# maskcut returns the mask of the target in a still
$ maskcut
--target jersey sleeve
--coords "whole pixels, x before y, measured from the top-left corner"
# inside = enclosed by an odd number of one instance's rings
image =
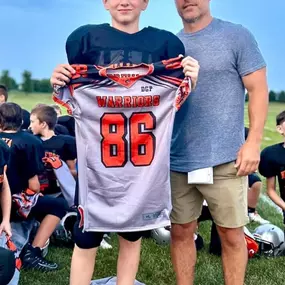
[[[174,58],[179,56],[180,55],[185,55],[185,48],[183,44],[179,38],[170,32],[168,32],[167,49],[167,58]]]
[[[64,144],[64,155],[63,159],[64,161],[71,160],[75,160],[77,158],[76,143],[75,138],[70,136],[64,136],[65,143]]]
[[[190,78],[186,77],[185,77],[182,82],[178,88],[175,99],[175,107],[176,111],[180,111],[179,110],[183,104],[187,99],[191,92],[191,82]]]
[[[73,94],[72,87],[64,86],[66,87],[61,87],[55,86],[54,89],[52,97],[54,102],[61,105],[62,106],[66,109],[69,115],[73,115],[76,108],[76,103],[74,99],[73,98]]]
[[[261,153],[261,157],[259,167],[259,171],[261,175],[267,178],[274,177],[278,175],[278,169],[276,163],[270,158],[272,157],[271,153],[270,148],[265,148]]]

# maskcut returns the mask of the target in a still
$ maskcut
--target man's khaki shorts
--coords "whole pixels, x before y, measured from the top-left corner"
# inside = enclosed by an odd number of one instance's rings
[[[177,224],[185,224],[197,220],[201,214],[203,202],[204,198],[207,201],[209,209],[215,223],[219,226],[227,228],[237,228],[248,224],[247,203],[248,181],[248,176],[242,177],[237,176],[237,170],[234,166],[234,162],[225,164],[214,167],[214,184],[203,184],[196,185],[187,183],[187,173],[171,172],[172,204],[171,222]]]

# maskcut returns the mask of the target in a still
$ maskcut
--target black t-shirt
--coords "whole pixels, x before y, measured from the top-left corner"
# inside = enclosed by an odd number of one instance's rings
[[[61,135],[57,135],[47,140],[43,140],[43,146],[45,153],[46,156],[59,156],[63,161],[72,160],[76,159],[77,155],[75,138],[71,136]],[[53,171],[48,165],[45,170],[45,176],[48,181],[48,186],[44,191],[45,194],[49,194],[56,193],[60,192],[60,189],[57,183],[57,180]]]
[[[10,148],[10,154],[9,159],[7,165],[7,170],[6,172],[12,195],[14,194],[20,193],[28,188],[28,180],[36,175],[40,175],[44,171],[44,166],[42,160],[44,155],[44,151],[42,146],[42,142],[37,138],[27,132],[21,131],[15,133],[0,133],[0,138],[5,141]]]
[[[59,116],[58,119],[58,125],[64,126],[68,131],[70,136],[75,136],[75,120],[72,116],[66,115],[62,115],[64,116]]]
[[[68,129],[64,126],[60,124],[56,124],[55,127],[54,131],[56,135],[69,135],[69,133]]]
[[[150,27],[145,28],[134,34],[129,34],[111,27],[109,24],[102,24],[100,25],[88,25],[82,26],[75,30],[68,38],[66,44],[66,51],[69,63],[72,64],[84,64],[107,65],[114,63],[129,63],[133,64],[146,63],[151,63],[179,56],[179,54],[185,55],[185,49],[183,43],[175,35],[170,32]]]
[[[267,178],[276,177],[277,175],[279,185],[281,198],[285,201],[285,148],[283,147],[284,143],[278,143],[280,144],[273,145],[265,148],[261,153],[261,158],[259,166],[259,171],[261,175]]]
[[[4,176],[4,169],[8,162],[10,154],[10,152],[9,148],[6,143],[2,140],[0,140],[0,192],[1,192],[3,184]],[[0,206],[1,208],[1,204]]]
[[[76,145],[75,138],[71,136],[65,135],[56,135],[47,140],[42,140],[42,144],[46,155],[54,156],[55,155],[59,156],[62,160],[66,162],[68,160],[73,160],[77,158]]]

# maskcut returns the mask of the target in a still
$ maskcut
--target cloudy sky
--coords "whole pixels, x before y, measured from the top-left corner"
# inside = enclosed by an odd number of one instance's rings
[[[12,76],[21,81],[21,72],[25,69],[31,70],[34,78],[48,78],[56,64],[66,62],[65,49],[65,40],[73,30],[82,25],[92,23],[96,24],[110,21],[109,14],[103,9],[102,0],[0,0],[0,34],[1,38],[0,51],[0,70],[9,69]],[[285,6],[285,0],[266,1],[262,0],[212,0],[212,14],[216,17],[242,24],[254,34],[268,64],[268,75],[270,88],[278,91],[285,88],[285,58],[284,54],[285,48],[285,38],[284,34],[285,26],[284,16]],[[175,33],[181,29],[181,21],[175,10],[174,0],[150,0],[149,8],[142,16],[141,28],[145,26],[153,26],[171,31]]]

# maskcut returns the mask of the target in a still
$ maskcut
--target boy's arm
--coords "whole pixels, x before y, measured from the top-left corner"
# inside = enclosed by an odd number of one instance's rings
[[[28,180],[28,188],[34,192],[37,193],[41,192],[40,191],[40,183],[38,177],[38,175],[36,175],[32,177]]]
[[[285,203],[281,197],[277,194],[276,189],[276,177],[271,177],[266,179],[267,190],[267,194],[271,200],[283,210],[285,210]]]
[[[73,177],[76,177],[77,176],[76,165],[76,159],[74,160],[67,160],[66,163]]]
[[[9,236],[11,237],[12,235],[10,220],[11,207],[12,199],[9,185],[7,177],[5,171],[4,173],[4,178],[2,187],[2,191],[0,194],[0,201],[2,212],[2,218],[3,218],[0,225],[0,235],[3,231],[4,232]]]
[[[0,200],[2,212],[3,222],[8,222],[10,221],[11,203],[11,194],[10,189],[7,178],[6,173],[4,173],[4,178],[3,183],[2,190],[0,194]]]

